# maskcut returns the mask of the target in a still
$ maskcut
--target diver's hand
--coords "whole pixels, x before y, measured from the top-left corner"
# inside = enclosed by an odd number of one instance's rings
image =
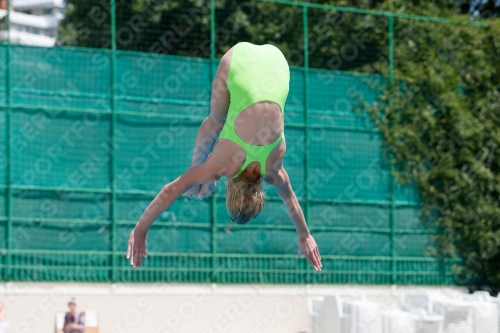
[[[213,183],[209,183],[198,185],[197,185],[193,187],[185,193],[186,196],[191,199],[197,197],[198,197],[198,199],[202,200],[208,197],[212,194],[216,187],[216,182],[211,182]]]
[[[130,260],[130,264],[135,268],[140,267],[143,257],[147,257],[147,242],[146,240],[147,232],[136,226],[132,231],[129,237],[126,258]]]
[[[202,200],[208,197],[212,194],[216,187],[216,182],[212,182],[212,183],[201,184],[200,190],[198,196],[199,199]]]
[[[313,237],[309,233],[308,235],[300,236],[299,235],[298,242],[299,247],[297,257],[298,259],[301,255],[303,253],[312,267],[317,271],[320,271],[322,267],[321,260],[317,245]]]
[[[192,188],[185,192],[185,196],[186,196],[191,199],[197,197],[198,197],[198,199],[202,200],[208,197],[212,194],[216,187],[216,182],[211,182],[213,183],[210,183],[198,185],[193,186]],[[211,158],[212,154],[209,154],[205,162],[206,162]],[[192,163],[191,162],[190,168],[194,166],[196,166]]]
[[[201,188],[202,185],[196,185],[192,187],[192,188],[185,192],[185,196],[186,196],[191,199],[199,196]]]

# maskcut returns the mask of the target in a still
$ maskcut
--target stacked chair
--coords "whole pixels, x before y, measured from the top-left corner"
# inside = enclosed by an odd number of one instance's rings
[[[498,303],[499,297],[491,297],[488,292],[482,291],[477,291],[472,294],[462,296],[464,300],[471,302],[473,309],[473,314],[474,332],[477,333],[500,332],[499,319],[499,315],[500,303]]]
[[[415,333],[414,325],[409,325],[412,321],[412,315],[409,313],[396,308],[395,306],[385,306],[381,312],[382,325],[384,333]]]
[[[308,333],[313,332],[320,332],[324,329],[326,329],[323,322],[319,322],[325,317],[321,312],[322,310],[325,311],[326,305],[325,301],[325,297],[309,297],[307,302],[309,318],[308,327]],[[334,331],[331,327],[327,330],[334,332]]]
[[[350,314],[346,315],[344,313],[344,307],[339,297],[337,296],[328,296],[321,299],[317,298],[309,298],[308,302],[310,318],[310,327],[309,332],[321,333],[324,332],[351,332],[350,327]],[[319,300],[321,302],[319,306],[318,305]]]
[[[345,303],[344,312],[345,322],[344,326],[349,328],[349,333],[363,333],[367,332],[374,333],[383,333],[380,304],[364,300],[351,300],[346,302]]]
[[[410,311],[412,319],[409,323],[409,325],[412,325],[416,333],[443,333],[443,317],[441,316],[428,315],[426,311],[422,309],[414,309]]]
[[[310,319],[309,333],[500,333],[500,297],[492,297],[486,292],[478,291],[472,294],[461,294],[452,290],[446,289],[436,292],[432,292],[421,288],[414,291],[401,293],[401,310],[394,305],[386,305],[368,301],[364,295],[357,295],[344,299],[337,296],[316,297],[308,299]]]

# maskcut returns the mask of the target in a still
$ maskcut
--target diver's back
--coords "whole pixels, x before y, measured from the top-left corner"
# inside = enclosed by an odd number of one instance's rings
[[[289,83],[290,75],[287,61],[279,49],[269,44],[259,45],[243,42],[236,45],[233,50],[227,82],[228,89],[230,93],[230,103],[226,125],[233,126],[238,136],[246,142],[255,145],[266,145],[275,142],[283,132],[283,117],[282,113],[289,89]]]
[[[279,49],[269,44],[263,45],[256,45],[244,42],[238,44],[234,47],[228,75],[227,84],[231,97],[231,101],[230,112],[234,112],[239,113],[245,108],[254,103],[261,101],[272,101],[276,103],[283,109],[288,93],[290,76],[288,64],[285,58]]]

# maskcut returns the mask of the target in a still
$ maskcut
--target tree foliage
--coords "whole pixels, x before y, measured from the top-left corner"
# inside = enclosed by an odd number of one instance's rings
[[[401,24],[396,26],[395,38],[399,41],[395,49],[395,82],[393,88],[386,87],[378,103],[365,107],[382,133],[394,159],[399,181],[418,185],[428,211],[437,210],[436,222],[443,232],[437,239],[442,254],[465,258],[467,279],[459,282],[488,284],[500,286],[500,80],[500,23],[492,20],[490,28],[476,28],[466,25],[430,25],[417,21],[411,25]]]
[[[116,0],[116,33],[118,49],[189,56],[210,57],[210,0]],[[385,73],[388,69],[379,66],[387,63],[387,35],[388,19],[383,17],[309,8],[309,50],[311,67],[372,72],[379,70]],[[216,56],[220,56],[236,43],[243,40],[259,44],[270,43],[277,45],[283,52],[291,65],[303,66],[303,43],[302,8],[260,1],[216,0]],[[110,13],[110,2],[99,0],[67,0],[67,13],[60,25],[58,43],[62,45],[109,48],[111,44]],[[461,13],[467,15],[473,12],[489,15],[491,11],[479,10],[475,0],[441,0],[427,1],[413,0],[409,1],[395,0],[316,0],[317,3],[392,11],[442,17],[451,17]],[[486,8],[495,9],[494,0],[480,5]]]

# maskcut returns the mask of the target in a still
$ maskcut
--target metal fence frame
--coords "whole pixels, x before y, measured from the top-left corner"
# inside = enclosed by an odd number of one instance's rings
[[[6,110],[6,149],[7,165],[5,186],[0,185],[0,189],[6,191],[6,218],[2,220],[6,221],[6,248],[3,280],[8,281],[12,279],[11,272],[13,268],[29,268],[29,266],[12,265],[12,255],[16,253],[55,253],[59,251],[39,250],[23,250],[13,249],[12,238],[13,222],[28,222],[29,218],[12,217],[12,204],[13,190],[57,191],[102,193],[110,195],[110,221],[95,221],[95,223],[111,223],[111,246],[109,250],[100,254],[111,256],[112,267],[100,267],[109,270],[109,281],[118,282],[118,271],[123,268],[118,265],[118,256],[124,256],[123,251],[116,248],[117,231],[116,202],[118,194],[145,194],[154,196],[157,192],[131,191],[122,191],[117,189],[114,181],[116,173],[116,158],[114,150],[116,138],[115,131],[118,114],[132,114],[134,113],[115,110],[116,98],[115,88],[116,76],[116,56],[123,51],[117,50],[116,33],[116,0],[111,0],[111,49],[104,52],[110,52],[111,64],[110,78],[111,76],[110,111],[102,112],[112,116],[109,130],[111,143],[110,162],[110,175],[111,183],[109,189],[67,188],[54,188],[35,186],[14,185],[12,181],[12,115],[12,107],[21,109],[34,106],[12,104],[11,64],[12,46],[10,39],[10,7],[11,1],[7,0],[6,26],[8,33],[6,53],[6,102],[4,106]],[[308,123],[308,75],[309,71],[308,8],[315,8],[345,12],[383,16],[388,17],[389,55],[389,82],[394,81],[394,18],[401,18],[446,24],[455,22],[447,19],[363,9],[283,0],[260,0],[264,2],[300,7],[303,13],[304,51],[304,66],[300,68],[304,73],[304,123],[286,123],[287,128],[302,128],[306,139],[304,152],[305,170],[303,183],[305,196],[301,201],[304,205],[304,215],[309,221],[309,207],[311,202],[332,203],[367,204],[389,206],[391,210],[390,219],[390,228],[368,228],[320,227],[324,231],[365,231],[389,234],[391,239],[390,257],[358,257],[363,260],[390,260],[392,268],[390,272],[376,272],[380,274],[390,274],[392,283],[397,282],[397,262],[406,260],[419,261],[436,261],[436,258],[401,257],[396,255],[395,237],[398,233],[412,234],[433,233],[428,230],[417,230],[395,229],[395,208],[405,206],[420,206],[419,202],[408,202],[396,201],[394,194],[394,180],[391,176],[389,201],[317,200],[310,197],[307,190],[309,171],[309,129],[319,128],[355,131],[372,131],[367,129],[347,128],[338,126],[314,125]],[[211,232],[211,282],[218,282],[217,258],[223,255],[217,253],[216,233],[218,228],[217,224],[216,209],[217,201],[225,197],[218,195],[213,195],[210,200]],[[217,59],[216,48],[215,0],[210,0],[210,50],[211,78],[215,75]],[[308,266],[307,261],[303,259],[301,272],[305,273],[303,283],[311,281],[311,270]],[[356,259],[356,256],[322,256],[326,259]],[[200,227],[199,224],[176,222],[175,226]],[[429,272],[413,272],[405,271],[404,274],[429,274]],[[65,109],[63,111],[87,112],[83,109]],[[487,24],[474,22],[470,24],[484,28]],[[64,223],[63,219],[49,219],[46,221]],[[248,228],[268,228],[268,226],[255,225]],[[281,229],[293,229],[293,226],[280,226]],[[160,223],[159,225],[172,226],[172,223]],[[438,274],[450,275],[450,272],[442,272]],[[134,221],[124,222],[133,226]],[[355,275],[355,271],[345,271]],[[173,116],[163,115],[169,119]],[[269,200],[280,200],[274,197]],[[270,258],[277,255],[266,255]],[[310,229],[314,233],[314,226]]]

